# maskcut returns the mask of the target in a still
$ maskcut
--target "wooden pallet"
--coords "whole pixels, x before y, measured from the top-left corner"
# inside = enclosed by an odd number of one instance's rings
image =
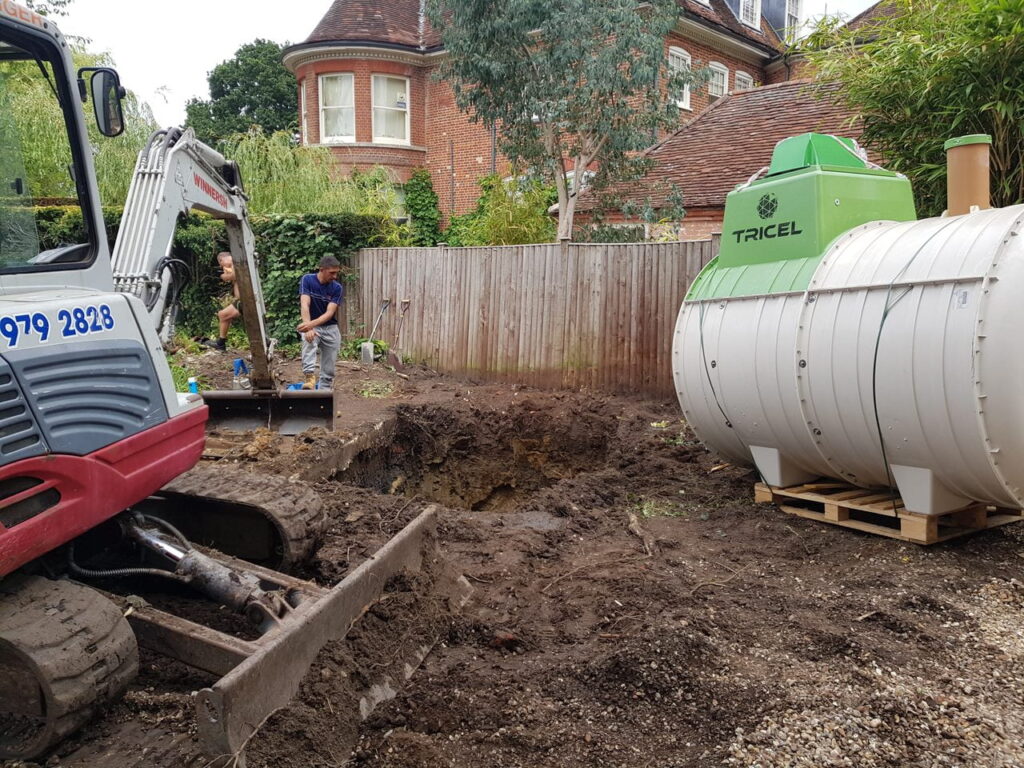
[[[823,480],[786,488],[775,488],[762,483],[755,483],[755,503],[775,503],[784,513],[924,545],[940,542],[1024,519],[1024,513],[1020,510],[993,507],[978,503],[942,515],[924,515],[907,511],[899,495],[895,493],[860,488],[838,481]]]

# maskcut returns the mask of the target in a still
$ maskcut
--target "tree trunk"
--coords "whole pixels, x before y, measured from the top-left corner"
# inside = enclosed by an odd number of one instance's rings
[[[558,236],[559,241],[563,238],[563,229],[567,214],[570,210],[570,201],[574,199],[570,192],[570,188],[563,173],[556,173],[554,178],[558,199]],[[571,221],[572,215],[570,211],[569,216],[568,230],[571,234]]]
[[[559,205],[558,240],[571,239],[574,221],[574,216],[577,198],[576,194],[566,195],[567,200],[563,203],[560,198]]]

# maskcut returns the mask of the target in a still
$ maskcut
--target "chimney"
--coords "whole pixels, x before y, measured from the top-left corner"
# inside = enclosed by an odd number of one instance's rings
[[[974,134],[951,139],[945,142],[944,147],[947,153],[947,215],[953,216],[969,213],[973,208],[986,209],[991,207],[990,192],[990,166],[989,155],[992,138],[986,134]]]

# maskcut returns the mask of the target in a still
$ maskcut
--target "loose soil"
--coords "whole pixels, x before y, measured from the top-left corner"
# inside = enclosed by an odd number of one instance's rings
[[[420,368],[394,373],[341,364],[338,382],[339,431],[288,438],[268,434],[216,435],[209,460],[236,462],[317,485],[333,519],[325,544],[299,575],[332,585],[430,504],[440,505],[439,544],[446,561],[475,589],[469,602],[455,618],[430,588],[439,570],[398,578],[345,640],[324,649],[294,702],[267,721],[248,747],[248,764],[257,768],[356,766],[372,768],[787,766],[1024,766],[1024,526],[1013,525],[927,548],[806,521],[752,502],[754,475],[708,455],[681,420],[677,405],[628,397],[533,391],[451,379]],[[127,696],[46,762],[80,768],[206,766],[195,749],[192,692],[211,683],[210,677],[144,652],[140,679]],[[405,647],[440,639],[404,688],[360,723],[355,702],[361,690],[385,674],[400,679]],[[395,435],[337,471],[315,472],[339,441],[373,428],[391,418]],[[382,399],[360,395],[387,390]]]

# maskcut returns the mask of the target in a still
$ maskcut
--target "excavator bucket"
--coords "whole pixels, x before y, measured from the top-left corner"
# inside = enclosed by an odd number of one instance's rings
[[[243,389],[206,391],[201,394],[209,408],[208,428],[243,431],[266,428],[284,435],[295,435],[316,427],[332,430],[334,422],[334,405],[333,392],[312,390],[258,391]]]
[[[249,563],[217,554],[217,561],[257,578],[262,588],[282,590],[293,607],[277,627],[255,640],[244,640],[166,613],[148,605],[131,610],[126,616],[141,644],[196,668],[218,675],[219,680],[196,694],[198,741],[212,768],[245,766],[244,748],[265,719],[295,697],[304,676],[324,645],[342,639],[376,601],[380,600],[389,581],[404,572],[430,574],[430,594],[452,615],[459,612],[473,591],[466,578],[454,572],[439,551],[436,530],[437,507],[430,506],[343,580],[329,589]],[[401,681],[386,678],[371,681],[359,695],[359,710],[346,713],[356,721],[367,716],[382,699],[380,691],[394,689]],[[437,640],[436,636],[411,650],[411,656],[402,659],[405,678],[412,674]]]

